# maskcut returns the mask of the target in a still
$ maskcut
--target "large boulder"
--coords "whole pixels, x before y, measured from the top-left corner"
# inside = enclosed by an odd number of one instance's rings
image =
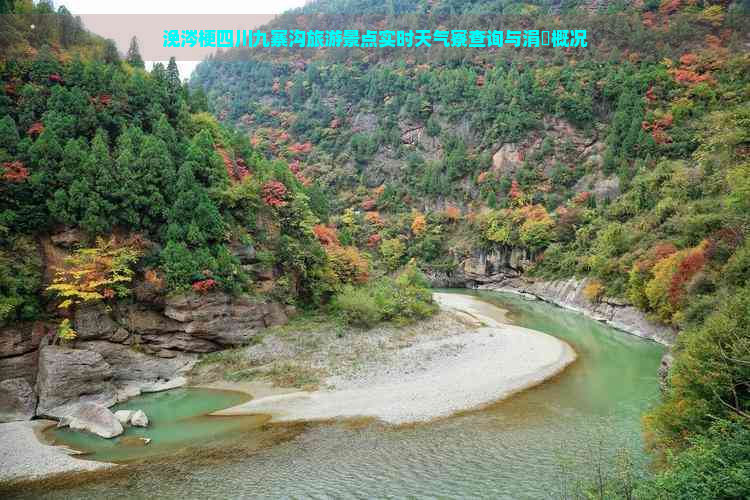
[[[141,410],[119,410],[113,413],[116,419],[124,426],[130,425],[138,427],[147,427],[149,424],[149,420],[145,413]]]
[[[116,402],[116,391],[112,382],[113,370],[100,353],[90,350],[48,345],[41,348],[39,352],[39,366],[36,386],[38,397],[37,415],[59,418],[69,413],[72,407],[81,400],[97,403],[108,407]]]
[[[137,427],[146,427],[149,425],[149,421],[145,413],[141,410],[137,410],[133,412],[130,418],[130,425]]]
[[[14,378],[0,381],[0,422],[7,422],[19,420],[27,420],[34,416],[36,405],[36,396],[32,387],[26,379],[22,378]]]
[[[121,424],[121,425],[125,426],[129,424],[132,417],[133,411],[131,410],[119,410],[115,412],[114,411],[114,415]]]
[[[85,402],[76,405],[70,409],[70,411],[60,419],[58,426],[63,427],[67,426],[75,430],[81,430],[89,432],[104,438],[113,438],[123,433],[124,429],[121,423],[109,409],[99,404],[89,402]]]

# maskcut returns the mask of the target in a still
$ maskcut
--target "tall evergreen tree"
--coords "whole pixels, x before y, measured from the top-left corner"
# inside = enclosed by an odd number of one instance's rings
[[[216,206],[209,197],[205,188],[196,181],[193,171],[195,164],[187,160],[180,168],[175,190],[175,200],[169,212],[169,225],[167,235],[167,239],[186,243],[192,245],[202,246],[212,241],[217,241],[222,239],[224,232],[224,223]]]
[[[174,187],[175,176],[174,171],[174,165],[167,146],[162,140],[152,135],[146,135],[142,143],[139,158],[140,169],[137,174],[139,194],[138,200],[139,210],[143,218],[143,226],[155,231],[164,221],[169,205],[170,192]]]
[[[134,36],[131,40],[129,48],[126,55],[126,60],[131,66],[142,69],[145,68],[145,64],[142,58],[139,49],[138,39]]]
[[[170,59],[166,69],[167,73],[167,80],[169,87],[170,93],[176,96],[181,90],[181,83],[178,66],[177,66],[175,57],[173,55]]]
[[[7,154],[12,154],[15,150],[16,146],[20,140],[16,124],[12,117],[9,115],[5,115],[0,121],[0,150],[5,150]]]

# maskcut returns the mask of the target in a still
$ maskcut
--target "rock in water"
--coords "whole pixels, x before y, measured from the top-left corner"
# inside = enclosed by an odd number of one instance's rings
[[[83,430],[105,438],[113,438],[125,432],[120,422],[110,410],[103,406],[95,403],[86,402],[77,405],[66,415],[59,421],[58,426],[62,427],[67,426],[75,430]]]
[[[130,419],[131,425],[139,427],[146,427],[149,425],[149,421],[145,413],[141,410],[134,411]]]
[[[129,410],[117,410],[114,414],[117,419],[121,424],[121,425],[125,426],[129,424],[132,417],[133,411]]]

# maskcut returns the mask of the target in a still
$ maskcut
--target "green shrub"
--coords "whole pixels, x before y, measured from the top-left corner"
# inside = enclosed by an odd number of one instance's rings
[[[436,312],[437,308],[432,299],[432,294],[429,288],[429,283],[422,273],[417,270],[415,264],[409,264],[396,278],[384,277],[358,287],[347,285],[333,299],[331,304],[333,311],[339,315],[344,321],[354,326],[369,328],[382,321],[392,321],[398,324],[405,324],[428,317]]]
[[[350,285],[346,285],[341,292],[335,295],[332,302],[333,309],[338,312],[345,321],[352,325],[360,327],[369,328],[380,322],[383,318],[384,314],[377,301],[372,289],[372,285],[357,287]]]
[[[739,499],[750,498],[750,431],[748,427],[726,421],[721,421],[712,427],[708,435],[692,439],[690,448],[678,454],[669,456],[668,463],[669,467],[653,479],[644,483],[637,491],[636,498],[652,499],[683,499],[687,500],[714,499]]]

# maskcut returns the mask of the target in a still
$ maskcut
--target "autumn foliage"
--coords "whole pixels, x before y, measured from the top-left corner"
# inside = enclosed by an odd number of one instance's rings
[[[217,283],[214,279],[209,278],[203,280],[197,281],[192,284],[192,288],[195,293],[201,294],[205,294],[212,290],[212,289],[216,287]]]
[[[343,283],[354,283],[358,284],[367,282],[369,275],[369,263],[355,247],[351,246],[328,245],[324,247],[331,267],[339,280]]]
[[[29,174],[28,170],[21,161],[14,161],[12,162],[4,162],[2,165],[2,175],[0,176],[4,181],[12,183],[19,183],[24,181],[28,178]]]
[[[46,289],[62,299],[58,307],[62,309],[69,309],[83,302],[93,302],[125,296],[129,293],[128,285],[132,280],[134,272],[132,267],[141,255],[139,242],[133,239],[123,242],[113,237],[108,240],[98,239],[95,247],[81,249],[65,260],[64,266],[56,270],[56,274],[53,283]]]
[[[268,181],[262,185],[262,197],[266,205],[273,207],[281,207],[287,205],[287,199],[288,191],[285,185],[278,181]]]
[[[415,214],[413,221],[411,225],[411,230],[413,234],[418,236],[424,233],[426,229],[426,217],[422,214]]]
[[[382,239],[380,235],[376,233],[369,236],[367,243],[368,247],[373,248],[374,248],[378,247],[381,242]]]
[[[379,211],[370,211],[365,213],[365,220],[370,224],[374,226],[380,227],[384,226],[385,222],[381,217]]]
[[[340,245],[338,237],[335,229],[322,224],[318,224],[313,227],[313,232],[315,236],[322,245]]]
[[[34,122],[27,131],[27,135],[30,136],[37,136],[41,134],[44,130],[44,125],[40,122]]]

